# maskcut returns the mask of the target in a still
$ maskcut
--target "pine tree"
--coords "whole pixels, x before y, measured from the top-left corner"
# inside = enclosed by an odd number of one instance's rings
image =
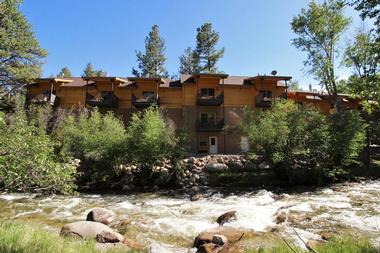
[[[64,78],[68,78],[72,77],[72,74],[68,67],[65,66],[65,68],[64,66],[58,74],[57,77]]]
[[[46,56],[47,52],[40,47],[39,43],[36,39],[31,26],[28,22],[23,14],[19,11],[19,7],[22,2],[21,0],[1,0],[0,3],[0,86],[9,91],[10,90],[16,91],[23,87],[34,79],[40,76],[42,71],[42,58]]]
[[[88,77],[103,77],[107,76],[107,73],[104,71],[100,69],[101,70],[95,70],[93,67],[92,63],[88,63],[85,68],[82,75],[81,75],[83,78]]]
[[[204,23],[201,27],[197,28],[196,47],[194,53],[194,60],[197,66],[196,72],[200,73],[204,72],[211,73],[217,73],[218,71],[217,66],[217,62],[223,57],[225,49],[223,48],[218,50],[215,48],[219,40],[219,33],[212,29],[212,23]]]
[[[156,25],[154,25],[151,31],[145,40],[145,54],[140,51],[136,52],[136,54],[138,65],[138,70],[134,68],[132,70],[132,74],[139,77],[168,77],[169,75],[165,67],[165,63],[166,59],[165,54],[165,42],[163,38],[159,34],[159,27]]]
[[[179,57],[180,63],[179,73],[182,74],[194,74],[197,67],[194,57],[194,52],[191,47],[189,47],[185,50],[184,54]]]

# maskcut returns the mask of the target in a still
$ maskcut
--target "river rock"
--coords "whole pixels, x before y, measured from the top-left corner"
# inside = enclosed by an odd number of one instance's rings
[[[211,162],[207,164],[205,168],[205,171],[209,173],[219,173],[224,172],[228,170],[228,166],[226,164],[214,162]]]
[[[191,157],[188,159],[188,163],[195,163],[196,160],[195,157]]]
[[[236,214],[238,212],[234,211],[230,211],[228,212],[227,212],[219,216],[216,221],[217,221],[217,223],[221,226],[223,226],[223,224],[233,220],[236,220],[237,219]]]
[[[192,201],[197,201],[203,198],[203,195],[201,193],[198,193],[193,195],[190,197],[191,202]]]
[[[221,246],[228,244],[226,243],[228,242],[226,237],[222,235],[214,235],[211,242],[214,244]]]
[[[238,161],[230,161],[228,164],[228,168],[233,172],[239,172],[244,171],[244,166],[242,162]]]
[[[79,238],[84,239],[98,239],[98,235],[105,241],[109,240],[113,242],[124,242],[124,237],[120,234],[116,232],[112,229],[102,223],[90,221],[81,221],[67,224],[63,226],[60,232],[60,236],[70,236]]]
[[[226,226],[219,226],[219,227],[208,229],[202,232],[195,238],[194,243],[194,247],[198,248],[202,245],[207,243],[211,243],[214,236],[217,235],[221,235],[223,236],[227,239],[228,243],[234,243],[240,240],[244,236],[244,232],[241,231],[235,228],[230,227]]]
[[[267,162],[263,162],[259,164],[258,167],[260,169],[271,169],[271,167]]]
[[[86,221],[90,221],[99,222],[104,224],[107,225],[113,222],[117,219],[117,215],[112,211],[104,208],[100,208],[99,207],[92,209],[87,215]]]
[[[226,253],[228,252],[228,248],[227,245],[222,245],[224,246],[217,245],[213,243],[204,243],[206,244],[202,244],[198,249],[197,253]]]
[[[96,235],[96,241],[100,243],[115,243],[122,242],[124,241],[124,237],[120,234],[115,232],[103,231],[101,233]]]

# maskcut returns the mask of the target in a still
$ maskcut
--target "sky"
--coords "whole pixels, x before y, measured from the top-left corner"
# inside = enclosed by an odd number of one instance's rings
[[[160,33],[166,43],[166,67],[170,74],[178,74],[179,57],[188,46],[195,47],[196,29],[206,22],[211,22],[220,37],[218,48],[225,47],[225,54],[218,64],[220,70],[230,75],[245,75],[270,74],[273,69],[280,75],[290,75],[306,89],[312,84],[314,88],[319,88],[318,83],[308,74],[303,62],[307,55],[297,50],[290,42],[296,36],[292,33],[290,23],[292,18],[308,5],[309,0],[193,0],[189,1],[179,0],[24,0],[21,10],[33,27],[35,34],[41,45],[48,53],[43,69],[43,76],[56,75],[62,67],[67,66],[75,76],[80,76],[86,64],[90,61],[96,69],[103,69],[110,76],[131,77],[131,69],[136,66],[136,50],[144,50],[144,41],[154,23],[160,27]],[[352,25],[342,38],[342,47],[349,42],[357,28],[364,25],[356,11],[349,7],[345,14],[352,18]],[[339,67],[338,74],[341,79],[350,75],[350,70]]]

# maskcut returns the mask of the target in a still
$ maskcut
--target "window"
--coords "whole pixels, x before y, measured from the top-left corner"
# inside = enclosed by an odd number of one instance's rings
[[[201,113],[200,116],[200,123],[203,125],[208,125],[215,124],[216,120],[216,114],[214,113]]]
[[[267,98],[272,98],[272,91],[265,90],[261,90],[259,91],[260,97]]]
[[[142,94],[143,97],[150,98],[155,97],[155,92],[149,91],[143,91]]]
[[[199,146],[202,147],[208,147],[208,141],[207,137],[204,137],[200,136],[199,139]]]
[[[215,95],[215,89],[211,88],[204,88],[200,89],[200,95],[203,97],[214,97]]]

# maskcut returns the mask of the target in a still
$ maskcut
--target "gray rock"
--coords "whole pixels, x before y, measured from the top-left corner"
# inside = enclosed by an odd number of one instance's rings
[[[245,168],[244,167],[243,163],[239,161],[230,161],[228,164],[228,168],[233,172],[239,172],[244,171]]]
[[[226,243],[227,245],[227,238],[225,236],[221,235],[213,235],[211,243],[221,246],[225,245]]]
[[[267,162],[263,162],[259,164],[258,168],[261,169],[271,169],[271,167]]]
[[[87,215],[86,221],[92,221],[102,223],[106,225],[107,225],[116,220],[117,219],[117,215],[112,211],[104,208],[100,208],[99,207],[92,209]]]
[[[101,233],[96,235],[96,241],[100,243],[115,243],[122,242],[124,241],[124,237],[120,234],[115,232],[102,231]]]
[[[231,211],[227,212],[221,215],[217,218],[217,223],[221,226],[225,223],[230,222],[228,221],[236,220],[237,218],[236,213],[238,212],[234,211]]]
[[[195,157],[191,157],[188,159],[188,163],[195,163],[196,160]]]
[[[124,237],[120,234],[116,232],[112,229],[102,223],[90,221],[81,221],[67,224],[63,226],[60,232],[60,236],[68,236],[75,237],[83,239],[97,239],[98,235],[103,236],[103,240],[109,240],[107,239],[113,240],[113,242],[124,242]]]
[[[207,164],[205,168],[205,171],[209,173],[219,173],[224,172],[228,170],[228,166],[226,164],[214,162],[211,162]]]

